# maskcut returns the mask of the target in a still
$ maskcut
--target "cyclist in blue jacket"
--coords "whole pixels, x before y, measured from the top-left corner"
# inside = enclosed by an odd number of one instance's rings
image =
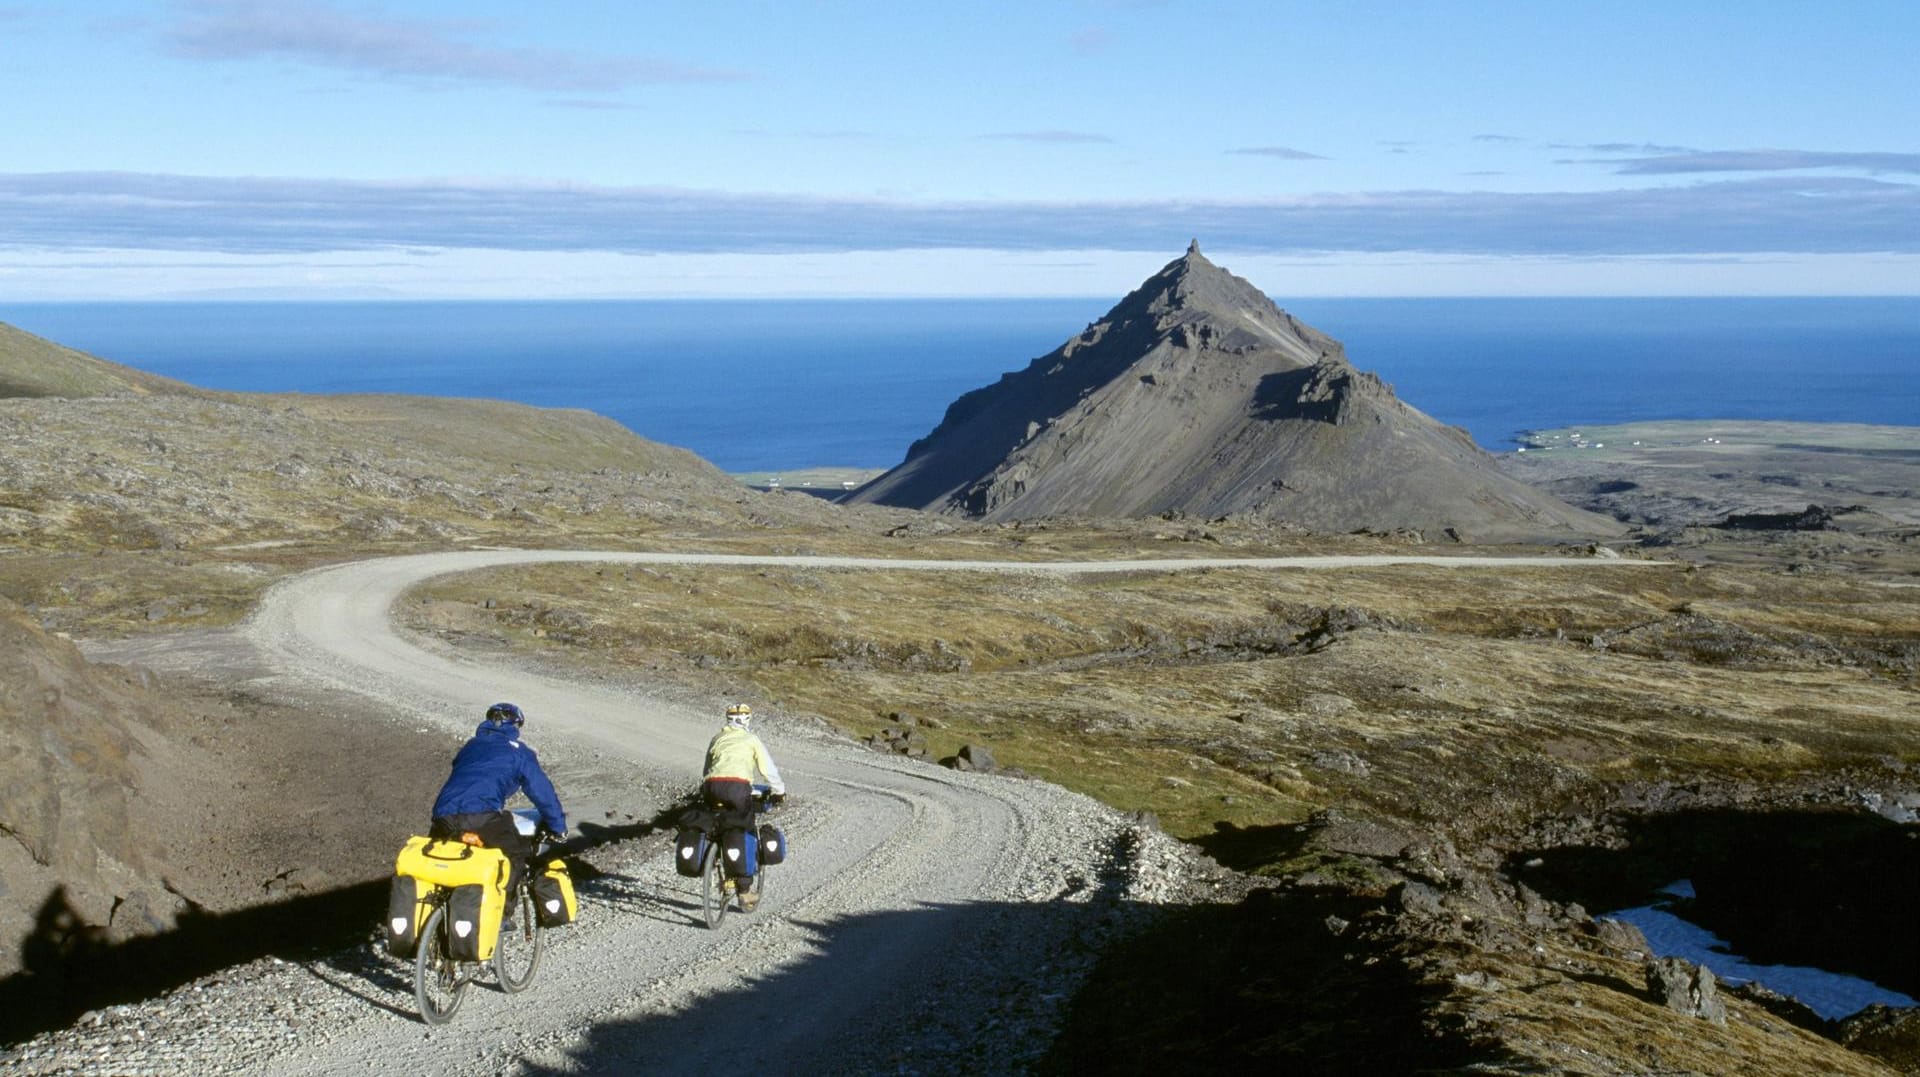
[[[567,827],[565,812],[533,749],[519,739],[526,717],[519,707],[511,703],[496,703],[487,710],[485,719],[453,759],[452,768],[433,805],[430,836],[457,839],[465,832],[475,833],[487,847],[499,848],[507,854],[511,867],[508,894],[516,893],[535,848],[533,840],[521,835],[505,802],[517,792],[524,792],[540,814],[540,824],[557,836],[564,835]]]

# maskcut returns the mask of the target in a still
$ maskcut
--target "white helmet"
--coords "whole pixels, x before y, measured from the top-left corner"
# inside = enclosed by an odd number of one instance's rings
[[[749,705],[742,703],[735,703],[726,708],[726,725],[746,729],[750,727],[752,715],[752,710]]]

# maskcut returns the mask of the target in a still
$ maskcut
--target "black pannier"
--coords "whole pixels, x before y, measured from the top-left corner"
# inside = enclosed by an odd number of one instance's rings
[[[677,833],[674,844],[675,867],[679,875],[698,878],[703,870],[708,844],[707,834],[697,827],[684,827]]]
[[[757,841],[753,831],[738,828],[725,831],[721,839],[721,848],[726,876],[738,878],[755,875],[758,871],[756,853]]]
[[[426,908],[422,902],[423,892],[429,887],[416,877],[396,874],[391,880],[389,906],[385,934],[388,951],[395,957],[409,959],[414,956]]]
[[[448,926],[447,938],[450,956],[459,960],[482,961],[486,888],[482,883],[450,887],[445,909]],[[485,946],[486,956],[491,956],[491,946]],[[497,919],[494,928],[497,933]]]
[[[761,865],[777,865],[783,863],[787,855],[787,844],[783,830],[771,824],[764,824],[759,827],[758,858]]]

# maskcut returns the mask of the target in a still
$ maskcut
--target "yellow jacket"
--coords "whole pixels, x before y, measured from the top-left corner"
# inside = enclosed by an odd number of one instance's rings
[[[757,774],[762,776],[774,794],[785,794],[784,784],[774,763],[760,739],[748,730],[730,726],[722,729],[711,741],[706,752],[704,778],[732,778],[753,782]]]

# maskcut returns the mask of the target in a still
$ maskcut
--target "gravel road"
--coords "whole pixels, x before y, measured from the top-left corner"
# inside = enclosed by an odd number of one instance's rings
[[[107,1008],[0,1055],[0,1074],[704,1073],[757,1056],[781,1072],[963,1073],[1018,1071],[1044,1053],[1059,1015],[1104,942],[1163,905],[1235,890],[1234,880],[1186,847],[1080,795],[1038,781],[957,772],[862,750],[813,724],[758,723],[795,794],[784,818],[794,855],[772,875],[771,895],[757,914],[732,916],[715,932],[700,922],[697,882],[675,876],[662,838],[605,844],[582,854],[598,875],[583,883],[581,922],[556,932],[533,988],[510,998],[483,980],[450,1025],[431,1030],[414,1016],[409,969],[369,945],[303,963],[269,958],[222,972],[145,1003]],[[182,636],[172,648],[143,645],[143,662],[191,667],[196,647],[254,647],[288,693],[364,692],[408,717],[465,731],[493,699],[515,699],[530,711],[529,737],[553,768],[601,776],[562,792],[576,821],[614,804],[653,814],[692,787],[716,713],[630,685],[565,681],[395,632],[388,610],[410,586],[445,573],[518,563],[572,561],[1071,573],[1241,567],[1300,568],[1445,563],[1468,567],[1635,564],[1586,558],[1333,557],[1034,564],[558,551],[486,550],[377,559],[316,570],[276,585],[253,618],[225,640]]]

